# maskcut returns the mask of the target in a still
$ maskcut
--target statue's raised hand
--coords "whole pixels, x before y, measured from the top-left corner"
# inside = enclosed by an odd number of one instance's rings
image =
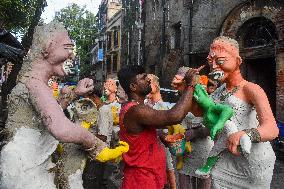
[[[89,93],[93,91],[94,87],[93,82],[93,80],[88,78],[83,78],[85,79],[80,80],[77,85],[74,92],[77,94],[75,95],[79,95],[81,96]]]

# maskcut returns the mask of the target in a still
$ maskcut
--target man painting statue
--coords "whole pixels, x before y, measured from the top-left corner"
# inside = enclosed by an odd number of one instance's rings
[[[73,52],[74,45],[70,39],[66,30],[61,24],[54,22],[45,25],[36,27],[33,39],[33,44],[23,64],[22,69],[19,74],[19,81],[12,91],[9,98],[8,117],[6,125],[7,135],[7,143],[3,148],[1,152],[0,185],[0,189],[36,189],[40,188],[53,189],[58,187],[63,188],[82,188],[80,167],[78,165],[82,165],[82,161],[70,161],[68,164],[64,162],[55,168],[59,170],[54,172],[55,166],[51,161],[51,155],[55,150],[59,141],[65,143],[73,143],[81,146],[81,152],[75,152],[83,154],[85,149],[91,158],[101,159],[105,160],[105,156],[109,150],[106,144],[97,138],[91,133],[84,128],[71,122],[65,116],[62,109],[53,96],[52,91],[47,84],[49,79],[53,76],[64,77],[70,73],[70,63],[74,57]],[[82,95],[93,90],[93,85],[92,80],[85,79],[78,83],[78,86],[64,97],[69,100],[73,100],[77,95]],[[68,147],[66,147],[66,153],[68,153]],[[71,162],[77,162],[75,164],[69,163]],[[77,177],[80,180],[76,181]]]

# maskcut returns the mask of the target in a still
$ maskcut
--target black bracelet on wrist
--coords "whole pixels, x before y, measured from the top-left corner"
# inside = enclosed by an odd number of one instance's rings
[[[256,128],[252,128],[250,129],[246,129],[242,130],[250,137],[251,142],[255,143],[259,143],[261,141],[261,137],[259,132]]]

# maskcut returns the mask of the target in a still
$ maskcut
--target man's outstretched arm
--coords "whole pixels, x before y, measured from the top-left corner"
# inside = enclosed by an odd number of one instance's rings
[[[134,133],[138,133],[143,130],[144,127],[163,128],[169,125],[173,125],[181,122],[190,110],[192,105],[192,101],[194,86],[196,81],[194,79],[198,71],[194,69],[190,69],[185,75],[184,79],[188,86],[186,90],[179,100],[172,109],[168,110],[154,110],[143,104],[138,105],[131,108],[129,110],[125,115],[124,122],[128,131]]]

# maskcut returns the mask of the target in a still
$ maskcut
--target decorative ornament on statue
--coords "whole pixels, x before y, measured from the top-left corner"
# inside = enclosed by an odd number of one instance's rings
[[[120,111],[118,107],[116,106],[112,106],[111,109],[112,114],[113,118],[113,126],[118,126],[119,124],[119,113]]]

